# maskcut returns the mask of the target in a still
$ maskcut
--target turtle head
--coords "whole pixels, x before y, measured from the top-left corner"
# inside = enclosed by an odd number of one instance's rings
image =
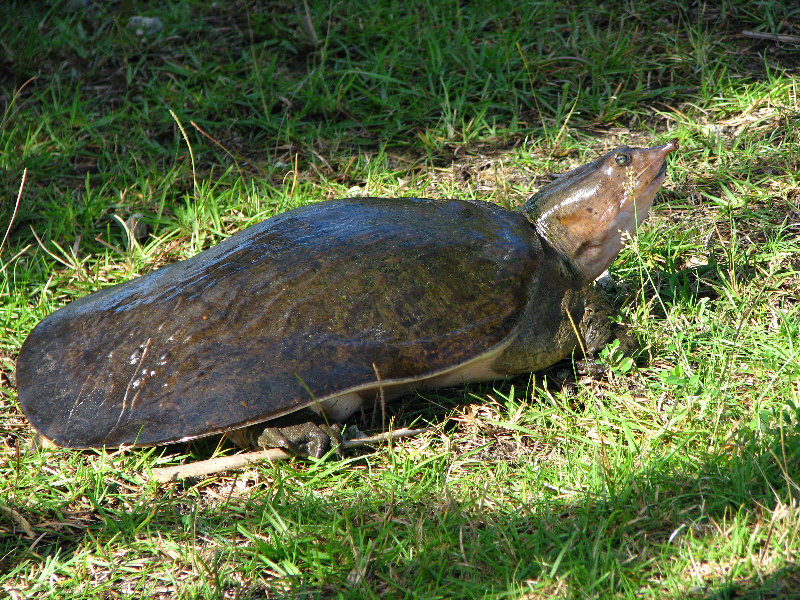
[[[678,141],[674,139],[665,145],[646,148],[619,147],[592,162],[563,174],[528,200],[522,208],[541,236],[569,262],[578,277],[585,281],[592,281],[608,268],[623,246],[625,232],[634,233],[637,225],[645,219],[665,176],[667,155],[678,148]]]

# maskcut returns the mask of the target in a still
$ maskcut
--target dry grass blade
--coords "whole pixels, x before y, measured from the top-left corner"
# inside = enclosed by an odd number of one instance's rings
[[[9,223],[3,238],[0,242],[0,257],[2,252],[9,235],[18,211],[24,187],[27,180],[27,168],[24,168],[23,173],[14,207]]]
[[[21,528],[29,539],[34,539],[36,536],[30,524],[19,512],[8,506],[0,504],[0,511],[10,518],[17,526]]]

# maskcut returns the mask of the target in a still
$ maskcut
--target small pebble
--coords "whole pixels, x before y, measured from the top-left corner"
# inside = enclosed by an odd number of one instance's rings
[[[163,29],[163,22],[158,17],[132,16],[128,22],[128,27],[134,29],[135,34],[140,37],[145,35],[150,36],[155,35]]]

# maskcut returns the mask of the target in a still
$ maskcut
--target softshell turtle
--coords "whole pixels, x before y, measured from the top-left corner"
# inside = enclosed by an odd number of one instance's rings
[[[436,388],[536,371],[569,356],[578,344],[576,327],[588,352],[603,346],[609,335],[608,311],[597,308],[589,284],[609,266],[623,245],[622,232],[632,232],[647,213],[664,178],[667,155],[678,147],[676,141],[650,148],[620,147],[559,177],[514,212],[482,201],[358,198],[327,201],[288,211],[248,228],[196,256],[76,300],[42,320],[24,342],[16,365],[20,404],[33,426],[60,446],[79,448],[126,445],[149,446],[238,430],[240,443],[256,438],[249,428],[308,407],[329,421],[341,422],[380,393],[389,399],[416,388]],[[313,442],[299,450],[319,455],[325,448]],[[293,445],[278,432],[259,441],[278,439],[280,445]]]

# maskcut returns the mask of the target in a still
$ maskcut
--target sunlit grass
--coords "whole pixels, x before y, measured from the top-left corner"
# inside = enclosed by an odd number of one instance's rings
[[[69,3],[3,4],[0,146],[0,236],[5,233],[27,168],[19,209],[0,255],[0,585],[13,598],[175,597],[664,598],[786,598],[800,588],[798,489],[800,201],[797,58],[794,45],[742,37],[742,30],[798,35],[790,8],[779,2],[725,2],[694,7],[668,1],[609,9],[594,3],[388,3],[368,3],[288,5],[178,3],[161,7],[131,3],[69,8]],[[299,460],[160,487],[147,478],[151,468],[233,451],[214,438],[186,446],[124,452],[32,449],[33,432],[18,408],[13,373],[18,348],[37,321],[73,299],[202,251],[242,228],[299,205],[350,195],[452,197],[488,200],[513,209],[553,176],[617,144],[650,145],[675,137],[681,142],[650,220],[612,268],[611,294],[642,349],[633,359],[607,351],[605,376],[581,377],[569,363],[534,376],[405,398],[389,407],[396,424],[431,423],[436,428],[419,438],[320,462]],[[165,28],[152,38],[138,37],[126,24],[134,14],[159,16]]]

